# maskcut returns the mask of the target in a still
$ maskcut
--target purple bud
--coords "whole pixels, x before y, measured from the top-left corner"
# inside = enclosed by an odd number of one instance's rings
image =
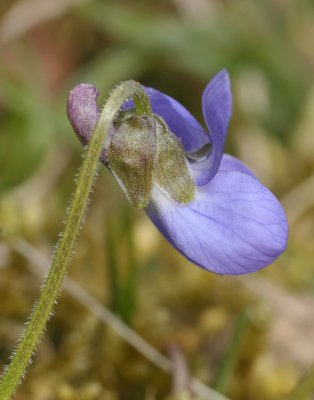
[[[67,115],[72,126],[79,139],[83,145],[87,145],[88,143],[99,116],[99,109],[97,103],[97,99],[99,92],[94,85],[82,83],[74,87],[69,93],[67,104]]]
[[[89,141],[100,114],[100,111],[97,104],[97,100],[99,92],[94,85],[83,83],[74,87],[69,93],[67,103],[67,114],[70,122],[78,138],[83,145],[87,145]],[[107,156],[107,150],[111,136],[114,132],[114,127],[110,127],[106,137],[100,160],[106,165],[108,165]]]

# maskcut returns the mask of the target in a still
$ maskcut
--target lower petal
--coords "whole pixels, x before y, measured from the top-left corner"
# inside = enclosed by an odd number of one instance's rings
[[[256,179],[256,177],[254,173],[250,169],[247,165],[237,158],[225,153],[222,158],[220,163],[219,170],[220,171],[237,171],[248,175]]]
[[[219,172],[207,185],[200,187],[195,199],[189,204],[185,206],[176,204],[155,188],[153,197],[154,201],[147,207],[146,212],[156,226],[170,243],[182,254],[194,263],[208,270],[218,274],[229,274],[233,275],[253,272],[270,264],[282,253],[286,246],[288,229],[285,213],[279,202],[272,193],[255,179],[245,174],[234,171],[230,172]]]

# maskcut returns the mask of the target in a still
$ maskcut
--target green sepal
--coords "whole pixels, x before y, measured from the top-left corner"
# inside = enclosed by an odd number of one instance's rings
[[[170,198],[183,205],[190,203],[194,199],[196,192],[196,187],[191,172],[190,168],[180,141],[174,134],[170,132],[166,124],[161,118],[156,116],[157,128],[157,154],[154,171],[154,181]]]
[[[153,171],[157,152],[156,135],[156,123],[153,117],[145,116],[136,116],[134,115],[119,121],[118,126],[110,141],[108,152],[108,162],[111,170],[125,192],[131,203],[138,208],[145,208],[148,204],[151,197],[153,182]]]

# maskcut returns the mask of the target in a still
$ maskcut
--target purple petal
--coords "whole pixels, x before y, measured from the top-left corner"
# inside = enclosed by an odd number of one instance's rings
[[[194,161],[190,161],[190,163],[195,181],[200,187],[206,184],[217,174],[222,155],[229,122],[231,116],[232,98],[229,77],[227,71],[222,70],[211,80],[205,89],[202,99],[202,105],[204,117],[209,131],[209,135],[187,110],[179,103],[170,97],[152,88],[145,88],[148,94],[152,105],[153,112],[163,117],[172,132],[176,134],[181,140],[186,152],[195,152],[211,142],[212,148],[202,160]]]
[[[169,128],[181,141],[186,152],[194,152],[201,148],[206,144],[210,142],[210,139],[208,134],[191,114],[178,102],[169,96],[166,95],[153,88],[145,88],[150,100],[153,112],[163,118],[166,122]]]
[[[222,70],[209,82],[204,91],[202,98],[202,107],[204,118],[208,128],[211,138],[212,149],[203,160],[191,163],[191,166],[198,185],[201,186],[206,184],[215,176],[219,169],[220,162],[223,154],[224,146],[232,110],[232,96],[230,86],[229,76],[226,70]]]
[[[219,172],[209,184],[200,188],[194,201],[185,206],[175,204],[156,189],[154,193],[154,202],[145,210],[156,226],[177,250],[194,263],[210,271],[220,274],[229,274],[234,275],[252,272],[271,264],[286,247],[288,227],[286,217],[283,209],[273,194],[255,179],[245,174],[234,171]]]
[[[220,171],[237,171],[248,175],[256,179],[256,177],[254,173],[249,168],[249,167],[240,160],[230,155],[225,153],[222,158],[220,163],[219,170]]]

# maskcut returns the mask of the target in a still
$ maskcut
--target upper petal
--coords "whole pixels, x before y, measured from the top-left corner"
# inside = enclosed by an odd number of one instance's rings
[[[150,100],[153,112],[163,118],[167,124],[171,132],[173,132],[181,141],[186,152],[195,152],[206,144],[210,142],[209,134],[204,129],[191,114],[191,113],[178,102],[169,96],[158,91],[158,90],[151,88],[145,88]]]
[[[223,152],[226,135],[229,122],[231,116],[232,100],[229,77],[226,70],[222,70],[209,82],[204,91],[202,98],[202,108],[205,121],[209,130],[209,133],[204,130],[194,117],[178,102],[169,96],[164,94],[153,88],[145,88],[150,100],[153,112],[161,116],[166,122],[169,128],[181,141],[187,153],[194,153],[201,149],[206,145],[211,144],[211,150],[207,152],[203,159],[194,161],[190,158],[190,163],[194,178],[198,186],[206,185],[215,175],[218,171],[220,162]],[[125,102],[125,108],[129,108],[133,105],[132,101]]]
[[[191,160],[190,163],[195,181],[197,185],[202,186],[206,184],[215,176],[218,171],[223,152],[227,131],[232,110],[232,96],[230,86],[229,76],[226,70],[222,70],[209,82],[204,91],[202,98],[202,108],[205,121],[209,130],[209,134],[205,131],[189,112],[179,103],[170,97],[163,94],[154,89],[146,88],[151,101],[153,112],[162,116],[167,123],[171,131],[177,135],[181,140],[184,146],[186,152],[194,152],[205,146],[206,144],[211,143],[211,150],[207,153],[203,159],[195,161]]]
[[[205,185],[215,176],[219,169],[220,162],[223,154],[225,141],[232,110],[232,96],[230,86],[229,76],[226,70],[222,70],[209,82],[204,91],[202,98],[202,107],[204,118],[210,134],[212,147],[211,152],[202,160],[190,163],[198,185]]]
[[[155,189],[154,200],[145,211],[157,227],[175,248],[194,263],[210,271],[220,274],[241,274],[255,271],[268,265],[277,258],[286,247],[288,227],[285,212],[278,201],[272,193],[255,179],[245,174],[235,171],[229,172],[219,172],[209,184],[200,188],[194,201],[185,206],[175,204],[160,192]]]

